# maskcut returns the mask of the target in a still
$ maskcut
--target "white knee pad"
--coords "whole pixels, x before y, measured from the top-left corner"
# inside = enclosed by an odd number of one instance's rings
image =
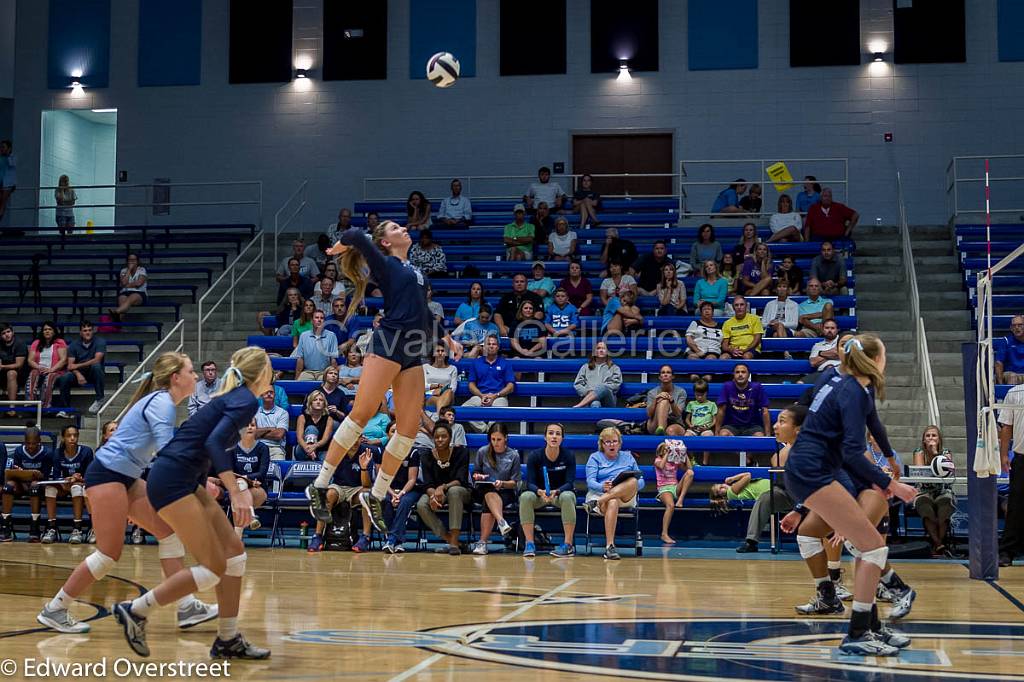
[[[200,565],[191,568],[190,571],[198,591],[204,591],[215,587],[220,581],[220,577],[206,567]]]
[[[358,440],[361,436],[365,427],[359,425],[348,415],[334,433],[333,440],[342,448],[343,453],[347,453]]]
[[[72,497],[85,497],[85,486],[78,484],[73,484],[70,488],[70,493]]]
[[[388,442],[384,452],[401,461],[405,460],[408,456],[414,443],[414,439],[396,433]]]
[[[879,567],[879,569],[883,569],[886,564],[889,551],[889,547],[882,545],[884,546],[861,553],[861,560],[875,565]]]
[[[166,559],[181,558],[185,556],[185,548],[177,535],[173,533],[162,539],[158,540],[158,557],[161,559]]]
[[[235,577],[240,577],[244,576],[245,572],[247,558],[247,554],[243,552],[242,554],[226,559],[226,566],[225,575]]]
[[[103,579],[116,564],[116,561],[110,557],[97,550],[85,558],[86,565],[92,575],[97,581]]]
[[[58,491],[56,487],[52,486],[46,486],[44,493],[46,498],[55,499],[58,495]]]
[[[808,559],[821,553],[825,550],[821,539],[808,536],[797,535],[797,541],[801,557],[804,559]]]

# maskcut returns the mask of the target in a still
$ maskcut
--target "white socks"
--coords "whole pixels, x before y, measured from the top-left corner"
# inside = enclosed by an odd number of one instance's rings
[[[378,472],[370,493],[379,500],[385,499],[391,483],[396,475],[392,474],[388,474],[381,469]]]
[[[852,607],[853,611],[858,612],[872,612],[873,603],[867,603],[861,602],[854,600],[852,603]]]
[[[222,641],[226,641],[234,638],[238,634],[237,617],[233,617],[229,618],[225,617],[220,617],[218,620],[218,638]]]
[[[131,604],[131,610],[134,615],[143,618],[147,618],[150,612],[159,605],[152,591],[149,591],[133,600]]]
[[[62,588],[47,605],[47,609],[52,611],[68,609],[75,599],[67,594]]]
[[[314,487],[323,489],[328,487],[337,468],[337,465],[333,465],[326,461],[324,461],[320,471],[314,483]]]

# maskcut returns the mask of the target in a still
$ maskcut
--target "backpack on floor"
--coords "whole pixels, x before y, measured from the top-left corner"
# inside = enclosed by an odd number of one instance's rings
[[[535,524],[534,530],[535,540],[535,546],[538,551],[549,551],[555,549],[555,544],[539,524]],[[517,542],[520,550],[525,547],[526,539],[523,531],[522,526],[519,522],[512,523],[513,532],[509,534],[505,546],[511,548],[514,538]]]
[[[332,520],[326,527],[324,531],[324,551],[350,551],[354,543],[352,519],[353,513],[352,506],[347,502],[339,502],[332,510]]]

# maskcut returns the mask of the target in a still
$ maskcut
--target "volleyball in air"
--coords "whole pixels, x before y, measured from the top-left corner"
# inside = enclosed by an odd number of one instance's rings
[[[932,459],[930,466],[932,472],[936,477],[945,478],[953,476],[955,472],[955,466],[953,460],[947,456],[943,455],[938,455]]]
[[[437,87],[442,88],[446,88],[455,84],[459,77],[460,71],[460,65],[458,60],[451,54],[447,52],[440,52],[435,54],[428,60],[426,68],[426,77]]]

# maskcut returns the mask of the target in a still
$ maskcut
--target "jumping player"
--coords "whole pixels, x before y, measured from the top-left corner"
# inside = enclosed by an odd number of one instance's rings
[[[155,513],[146,496],[147,483],[140,478],[159,448],[164,446],[172,437],[176,420],[176,406],[192,394],[197,378],[188,355],[170,352],[162,354],[154,363],[152,373],[147,373],[131,399],[130,406],[113,435],[96,451],[93,461],[86,470],[84,481],[90,504],[92,525],[96,535],[96,550],[77,566],[63,586],[37,616],[39,623],[63,633],[82,633],[90,631],[90,626],[73,618],[68,611],[69,606],[93,584],[109,573],[119,560],[123,548],[126,522],[129,516],[159,539],[158,553],[164,575],[171,575],[182,569],[185,549],[178,537]],[[178,604],[177,622],[179,628],[187,628],[217,617],[217,607],[207,605],[191,595],[183,595]]]
[[[382,291],[385,315],[371,337],[360,383],[351,412],[336,430],[318,477],[307,489],[312,513],[319,521],[330,522],[330,514],[326,502],[326,491],[341,459],[360,438],[367,422],[375,413],[389,387],[393,388],[397,434],[387,442],[384,456],[371,490],[360,494],[359,499],[378,531],[387,533],[382,504],[393,479],[412,448],[424,403],[424,378],[422,364],[428,363],[438,339],[442,338],[456,361],[461,357],[462,347],[440,328],[427,306],[426,279],[407,259],[411,241],[406,228],[391,221],[383,221],[373,229],[372,240],[360,228],[350,228],[341,234],[338,242],[326,253],[341,256],[341,272],[356,285],[349,307],[349,318],[363,302],[369,276]]]
[[[232,450],[239,440],[239,433],[249,425],[259,406],[257,398],[272,388],[273,371],[265,351],[257,347],[247,347],[234,352],[221,388],[213,399],[183,423],[155,460],[147,478],[147,495],[158,516],[177,533],[199,564],[189,569],[182,568],[151,590],[132,601],[115,604],[113,614],[122,626],[127,642],[138,655],[146,657],[150,653],[145,634],[146,619],[155,607],[167,605],[192,592],[216,587],[220,617],[217,636],[210,651],[211,658],[266,659],[271,651],[248,643],[238,630],[237,623],[241,585],[246,563],[245,547],[220,507],[206,489],[207,476],[212,467],[230,497],[232,517],[243,528],[252,520],[253,498],[245,479],[235,476]]]
[[[82,527],[82,519],[85,500],[84,474],[94,455],[92,449],[79,443],[79,428],[70,424],[62,428],[59,448],[53,458],[53,466],[50,480],[64,480],[63,485],[46,485],[45,492],[48,526],[42,540],[45,545],[54,542],[58,537],[57,518],[57,499],[71,496],[73,513],[73,530],[68,540],[69,544],[81,544],[83,540]]]

